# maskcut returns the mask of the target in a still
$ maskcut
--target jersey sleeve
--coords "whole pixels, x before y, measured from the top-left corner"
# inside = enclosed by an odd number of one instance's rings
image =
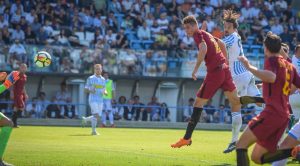
[[[86,83],[85,88],[88,89],[91,87],[91,83],[90,78],[88,78]]]
[[[300,77],[297,72],[296,68],[293,66],[293,74],[294,72],[293,84],[298,88],[300,88]]]
[[[265,70],[267,70],[272,71],[275,75],[277,73],[278,63],[277,59],[273,57],[269,58],[266,60],[265,66]]]

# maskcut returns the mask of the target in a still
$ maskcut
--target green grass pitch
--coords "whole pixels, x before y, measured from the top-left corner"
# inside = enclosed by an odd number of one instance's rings
[[[161,165],[180,166],[191,166],[195,165],[202,166],[226,166],[235,165],[235,152],[226,155],[222,153],[227,144],[232,134],[228,131],[195,131],[193,135],[193,142],[192,146],[175,149],[170,148],[170,144],[174,142],[184,134],[184,130],[152,129],[102,128],[98,130],[100,136],[90,136],[91,128],[59,127],[31,127],[23,126],[14,130],[10,139],[7,150],[4,157],[6,161],[14,164],[17,166],[115,166],[124,166],[128,165],[145,166],[157,166]],[[299,165],[295,163],[290,165]]]

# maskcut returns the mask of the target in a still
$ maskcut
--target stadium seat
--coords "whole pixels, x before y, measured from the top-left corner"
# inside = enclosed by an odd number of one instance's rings
[[[250,46],[246,44],[244,44],[243,47],[244,54],[247,54],[249,52],[250,48]]]
[[[251,47],[252,53],[257,55],[258,57],[258,55],[261,51],[261,46],[259,45],[252,45]]]

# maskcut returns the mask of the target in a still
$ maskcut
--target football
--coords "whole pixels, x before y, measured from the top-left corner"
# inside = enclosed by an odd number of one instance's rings
[[[35,55],[34,59],[34,63],[35,63],[37,67],[46,67],[50,65],[51,63],[51,56],[48,52],[44,51],[40,51]]]

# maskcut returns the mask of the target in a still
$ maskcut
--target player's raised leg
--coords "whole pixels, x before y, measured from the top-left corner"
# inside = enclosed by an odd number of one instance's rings
[[[12,164],[9,164],[3,161],[4,152],[5,152],[7,145],[9,139],[12,131],[13,123],[12,121],[3,114],[0,111],[0,141],[0,165],[3,166],[9,166]]]

